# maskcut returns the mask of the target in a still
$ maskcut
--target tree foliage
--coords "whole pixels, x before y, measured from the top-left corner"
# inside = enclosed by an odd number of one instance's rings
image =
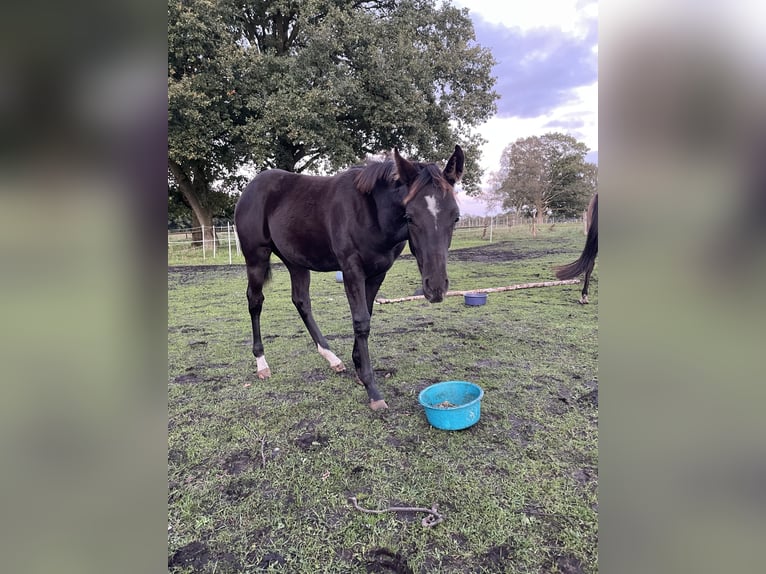
[[[571,217],[579,215],[587,206],[589,199],[597,189],[597,166],[584,160],[589,148],[571,136],[560,133],[549,133],[544,135],[521,138],[506,147],[501,155],[500,170],[492,175],[493,194],[506,210],[533,213],[539,220],[549,212],[560,217]]]
[[[168,0],[169,171],[188,201],[190,192],[205,206],[205,197],[214,193],[212,182],[235,178],[238,170],[247,163],[258,169],[272,168],[319,173],[343,168],[372,154],[396,147],[409,155],[432,161],[446,159],[457,142],[467,151],[465,190],[476,193],[481,174],[478,163],[482,138],[471,130],[494,114],[496,97],[491,69],[494,61],[489,51],[477,45],[468,12],[434,0],[244,0]]]

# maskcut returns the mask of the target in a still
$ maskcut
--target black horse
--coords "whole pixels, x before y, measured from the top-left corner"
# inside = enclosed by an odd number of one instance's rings
[[[366,387],[372,410],[388,408],[375,384],[368,348],[368,339],[374,300],[386,274],[408,242],[421,274],[423,292],[429,302],[440,302],[448,289],[446,262],[455,223],[460,217],[453,185],[463,176],[464,153],[456,146],[443,171],[436,164],[411,162],[403,158],[394,150],[392,160],[353,167],[332,177],[300,175],[280,170],[267,170],[255,177],[242,193],[235,210],[236,229],[246,262],[248,281],[247,296],[253,331],[253,349],[259,378],[269,378],[271,372],[265,358],[260,329],[260,317],[264,300],[263,287],[270,275],[270,256],[272,252],[283,261],[291,276],[292,300],[320,353],[338,373],[346,368],[332,351],[313,319],[309,292],[310,271],[327,272],[341,270],[353,321],[354,343],[352,356],[358,379]]]
[[[590,277],[594,268],[596,258],[598,251],[598,193],[596,192],[590,202],[588,210],[588,219],[589,223],[586,241],[583,251],[580,257],[573,262],[563,266],[555,267],[556,277],[561,280],[573,279],[584,273],[584,283],[581,295],[580,304],[588,304],[588,293]]]

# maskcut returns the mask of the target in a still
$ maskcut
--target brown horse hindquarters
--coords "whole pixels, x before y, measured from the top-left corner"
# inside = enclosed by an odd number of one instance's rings
[[[576,260],[566,265],[560,266],[555,268],[556,277],[561,280],[573,279],[584,274],[583,288],[581,292],[580,304],[588,304],[589,283],[591,275],[595,265],[595,260],[598,253],[598,193],[596,193],[591,200],[588,210],[588,214],[589,222],[586,242],[580,257]]]

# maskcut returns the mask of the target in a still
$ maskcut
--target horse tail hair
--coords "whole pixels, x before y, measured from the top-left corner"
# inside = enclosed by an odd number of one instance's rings
[[[585,245],[579,258],[571,263],[554,268],[556,277],[561,280],[573,279],[581,275],[587,271],[593,263],[598,253],[598,194],[595,194],[591,210],[591,220],[589,226]]]

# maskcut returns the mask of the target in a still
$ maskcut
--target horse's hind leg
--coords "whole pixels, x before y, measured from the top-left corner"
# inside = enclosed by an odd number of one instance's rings
[[[584,275],[584,285],[581,294],[580,304],[588,304],[589,302],[588,295],[590,278],[594,268],[595,260],[592,260],[588,265],[586,271]]]
[[[252,351],[257,363],[257,374],[260,379],[270,378],[271,372],[265,357],[260,330],[260,317],[264,300],[263,287],[270,274],[270,266],[269,262],[270,250],[262,249],[258,254],[258,258],[253,262],[247,262],[248,287],[247,291],[248,307],[251,318],[253,337]]]
[[[313,317],[309,292],[310,282],[310,270],[301,267],[287,266],[291,277],[292,295],[293,303],[317,347],[318,353],[327,360],[330,366],[334,371],[339,372],[344,371],[345,367],[340,359],[330,350],[328,342],[319,329]]]

